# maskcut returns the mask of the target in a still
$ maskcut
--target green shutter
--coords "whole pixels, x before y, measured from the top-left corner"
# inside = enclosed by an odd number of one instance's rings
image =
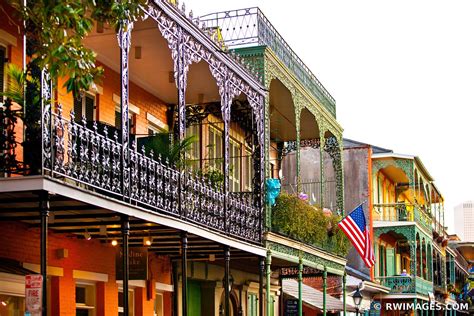
[[[391,276],[395,275],[395,249],[393,248],[387,248],[386,251],[386,262],[387,272],[387,276]]]
[[[274,296],[270,296],[271,301],[272,303],[270,307],[269,316],[273,316],[275,315],[274,312],[275,299]]]
[[[379,265],[377,263],[380,262],[379,253],[379,247],[377,243],[375,243],[374,246],[374,254],[376,261],[376,264],[374,266],[374,275],[376,276],[380,276]]]
[[[200,283],[195,281],[188,281],[188,315],[191,316],[201,316],[201,290]]]
[[[247,307],[247,315],[250,316],[257,316],[257,295],[252,293],[250,293],[248,294]]]

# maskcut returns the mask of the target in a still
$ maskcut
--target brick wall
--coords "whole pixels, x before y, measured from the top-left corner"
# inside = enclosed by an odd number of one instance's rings
[[[75,315],[75,280],[73,276],[73,270],[80,270],[99,273],[108,274],[108,282],[96,282],[96,316],[118,315],[118,288],[115,278],[115,248],[110,245],[105,245],[94,239],[89,241],[71,236],[55,233],[50,230],[48,237],[48,266],[63,268],[63,276],[52,276],[50,282],[50,297],[51,315]],[[30,228],[26,225],[18,222],[0,222],[0,246],[0,258],[8,258],[22,262],[40,264],[39,229],[35,228]],[[171,284],[171,266],[168,258],[149,254],[149,275],[153,285],[157,282]],[[135,315],[153,315],[154,299],[148,301],[145,288],[135,288]],[[164,307],[165,315],[169,316],[172,304],[170,293],[164,293]],[[56,255],[56,251],[63,248],[68,249],[68,257],[61,259]],[[154,298],[155,292],[152,288],[152,297]]]

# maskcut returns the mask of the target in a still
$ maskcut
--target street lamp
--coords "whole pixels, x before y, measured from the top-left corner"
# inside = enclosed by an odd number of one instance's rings
[[[359,308],[362,301],[363,297],[360,292],[359,287],[358,287],[356,291],[353,295],[354,304],[356,307],[356,315],[358,316],[359,314]]]

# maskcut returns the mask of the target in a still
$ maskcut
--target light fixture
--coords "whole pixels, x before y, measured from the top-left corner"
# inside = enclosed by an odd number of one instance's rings
[[[84,238],[87,240],[91,240],[92,238],[91,234],[89,233],[87,229],[86,230],[84,234]]]
[[[357,287],[357,289],[355,293],[353,294],[353,298],[354,304],[356,307],[356,315],[359,315],[359,308],[362,301],[363,296],[361,295],[359,287]]]
[[[112,247],[113,246],[117,246],[118,245],[118,241],[115,239],[114,238],[111,242]]]
[[[137,60],[142,58],[142,47],[140,46],[135,46],[135,59],[137,59]]]
[[[1,305],[5,307],[6,305],[7,307],[7,302],[5,301],[1,301]]]
[[[209,260],[210,262],[214,262],[215,260],[215,254],[209,254]]]
[[[150,237],[144,237],[143,240],[143,245],[146,246],[151,246],[152,244],[152,238]]]

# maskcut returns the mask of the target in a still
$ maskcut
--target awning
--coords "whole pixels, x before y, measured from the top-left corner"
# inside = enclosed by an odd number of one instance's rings
[[[1,273],[5,273],[19,275],[24,276],[28,274],[38,274],[30,270],[23,268],[20,262],[11,259],[5,258],[0,258],[0,271]]]
[[[322,292],[302,283],[302,299],[305,304],[310,306],[319,310],[323,310],[323,294]],[[298,283],[296,280],[288,279],[284,279],[282,286],[283,293],[296,299],[298,299]],[[343,311],[343,302],[327,294],[326,297],[326,311]],[[356,311],[353,307],[346,303],[346,311]]]

